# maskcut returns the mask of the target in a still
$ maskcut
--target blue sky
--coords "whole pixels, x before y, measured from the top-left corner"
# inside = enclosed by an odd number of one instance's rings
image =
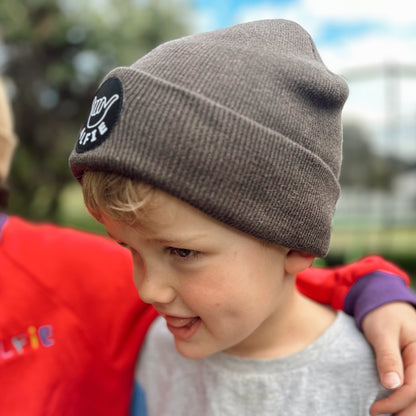
[[[322,54],[339,70],[348,66],[376,62],[395,61],[416,62],[416,14],[414,10],[414,0],[346,0],[342,1],[330,0],[191,0],[198,11],[195,22],[195,31],[211,30],[246,21],[267,18],[287,18],[297,21],[310,32]]]
[[[312,35],[325,62],[332,71],[340,73],[346,77],[350,85],[350,97],[344,110],[344,118],[353,118],[364,119],[371,133],[380,140],[383,128],[390,115],[386,109],[392,108],[387,102],[390,98],[386,96],[386,80],[379,76],[365,83],[352,79],[351,70],[373,67],[382,73],[381,68],[386,65],[410,65],[416,73],[416,16],[414,0],[267,0],[191,0],[197,10],[194,22],[194,32],[212,30],[247,21],[268,18],[284,18],[297,21]],[[407,154],[416,160],[416,76],[401,79],[397,84],[395,100],[398,104],[397,114],[401,119],[398,129],[403,131]],[[389,151],[396,151],[393,143]],[[414,132],[409,137],[408,131]]]

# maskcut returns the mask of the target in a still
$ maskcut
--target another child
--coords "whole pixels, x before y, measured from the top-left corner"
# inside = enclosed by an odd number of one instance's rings
[[[110,236],[133,251],[134,277],[141,298],[154,306],[161,316],[151,325],[140,359],[137,372],[149,415],[289,414],[294,415],[367,415],[372,402],[388,394],[378,382],[373,353],[350,318],[307,299],[296,290],[295,276],[310,266],[315,256],[327,255],[332,219],[339,193],[342,136],[341,111],[349,91],[343,79],[326,69],[311,38],[298,24],[280,19],[249,23],[180,39],[160,46],[128,68],[117,68],[109,74],[94,99],[91,112],[70,160],[73,173],[82,183],[86,204],[94,216],[104,224]]]

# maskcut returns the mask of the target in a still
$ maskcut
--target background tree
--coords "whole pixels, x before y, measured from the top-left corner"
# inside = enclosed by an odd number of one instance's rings
[[[415,168],[414,164],[393,156],[381,155],[374,150],[371,144],[371,138],[363,125],[353,122],[345,122],[344,127],[343,156],[343,162],[340,180],[342,186],[347,186],[368,189],[390,190],[396,175]]]
[[[9,83],[12,93],[12,101],[20,143],[16,153],[10,180],[12,194],[9,206],[11,212],[35,220],[48,219],[59,223],[58,204],[60,193],[68,183],[73,181],[68,168],[68,156],[74,145],[79,129],[88,113],[91,99],[100,79],[114,66],[128,65],[159,43],[188,33],[189,9],[185,1],[140,0],[95,1],[72,0],[68,1],[48,0],[0,0],[0,71]]]

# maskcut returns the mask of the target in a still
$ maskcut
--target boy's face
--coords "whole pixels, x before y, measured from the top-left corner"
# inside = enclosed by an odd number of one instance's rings
[[[275,343],[278,338],[277,328],[290,327],[291,311],[291,300],[294,290],[294,278],[286,272],[285,267],[289,250],[282,247],[262,245],[257,239],[214,220],[185,203],[164,193],[157,193],[157,207],[147,213],[145,225],[131,226],[114,220],[105,214],[101,219],[110,236],[131,249],[134,263],[134,282],[143,301],[151,303],[166,321],[168,328],[174,337],[177,350],[184,356],[190,358],[202,358],[220,351],[247,357],[263,357],[274,354]]]

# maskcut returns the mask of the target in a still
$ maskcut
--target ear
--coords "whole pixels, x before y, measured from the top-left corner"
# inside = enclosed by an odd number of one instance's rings
[[[289,250],[286,256],[285,265],[285,270],[288,274],[295,275],[303,271],[312,265],[314,260],[315,256],[311,254],[295,250]]]

